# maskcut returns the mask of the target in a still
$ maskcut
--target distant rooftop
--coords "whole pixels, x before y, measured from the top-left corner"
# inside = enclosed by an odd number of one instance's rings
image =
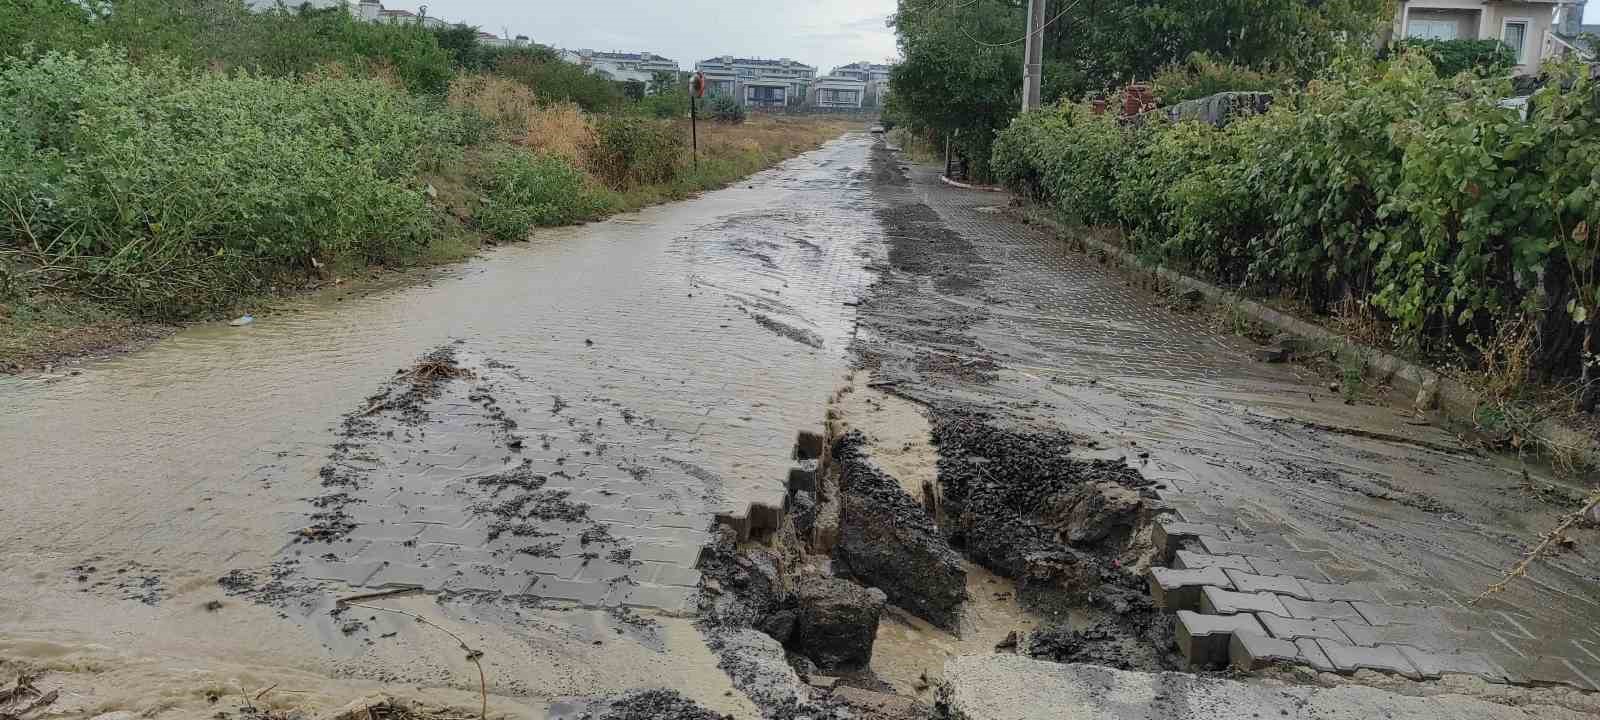
[[[721,56],[700,61],[704,64],[728,64],[743,65],[800,67],[814,70],[813,66],[786,58],[775,59],[757,58],[740,58],[729,56]]]

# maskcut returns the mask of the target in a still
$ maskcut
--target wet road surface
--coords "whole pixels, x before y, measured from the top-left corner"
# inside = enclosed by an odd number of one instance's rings
[[[1161,481],[1185,519],[1215,524],[1233,549],[1324,583],[1363,583],[1397,605],[1461,609],[1554,515],[1501,460],[1315,430],[1305,421],[1415,436],[1436,447],[1453,441],[1377,405],[1346,406],[1300,370],[1251,363],[1246,343],[1129,286],[1093,260],[1001,212],[1002,196],[945,189],[924,169],[902,182],[872,163],[871,139],[854,134],[726,190],[584,227],[542,232],[531,244],[500,249],[421,285],[363,297],[325,296],[246,328],[196,327],[138,354],[89,366],[78,376],[0,380],[0,574],[0,608],[0,656],[80,673],[62,706],[102,710],[200,705],[217,687],[262,688],[277,682],[339,706],[353,693],[407,684],[436,699],[474,706],[478,675],[449,642],[401,614],[335,608],[335,597],[409,587],[424,593],[371,601],[426,617],[483,649],[497,709],[535,718],[572,709],[571,699],[638,687],[675,686],[721,712],[752,716],[684,615],[709,517],[780,498],[795,430],[817,427],[858,341],[878,359],[871,378],[925,404],[978,404],[1019,423],[1066,428],[1099,441],[1098,455],[1127,458]],[[1580,669],[1594,647],[1550,629],[1595,627],[1595,563],[1570,553],[1536,572],[1493,606],[1495,629],[1475,636],[1550,672]],[[418,375],[418,359],[445,347],[461,370],[407,408],[384,403]],[[856,305],[877,278],[884,283],[858,319]]]
[[[1198,312],[1176,310],[1168,300],[1137,288],[1090,255],[1073,251],[1051,231],[1026,224],[1005,208],[1006,196],[951,188],[938,183],[935,169],[905,166],[879,158],[889,269],[861,313],[859,339],[874,363],[876,384],[928,405],[979,407],[1021,427],[1063,428],[1085,437],[1083,456],[1125,460],[1165,486],[1159,493],[1186,521],[1213,529],[1195,545],[1201,561],[1249,568],[1251,576],[1293,576],[1298,586],[1349,597],[1305,597],[1365,604],[1311,606],[1301,618],[1345,621],[1340,641],[1363,646],[1406,645],[1438,654],[1477,653],[1500,665],[1513,680],[1600,689],[1600,596],[1594,594],[1600,563],[1580,550],[1540,563],[1505,594],[1471,605],[1570,506],[1547,503],[1537,489],[1551,480],[1537,474],[1526,482],[1516,462],[1471,451],[1437,427],[1420,426],[1394,397],[1350,405],[1305,368],[1252,361],[1249,344]],[[1600,539],[1592,528],[1575,537],[1581,549]]]
[[[475,689],[476,675],[463,662],[422,662],[396,643],[433,644],[402,616],[336,611],[330,600],[353,591],[411,587],[454,594],[456,606],[411,605],[511,643],[488,617],[499,615],[549,630],[543,643],[572,650],[560,660],[504,660],[497,691],[551,697],[650,684],[724,687],[720,672],[668,650],[691,633],[680,619],[698,577],[692,568],[712,514],[780,498],[795,430],[821,426],[823,402],[844,371],[855,301],[870,279],[864,255],[877,245],[864,168],[870,138],[854,134],[720,192],[587,226],[540,232],[531,244],[500,249],[419,286],[359,298],[322,297],[244,328],[197,327],[132,356],[91,365],[78,375],[0,381],[1,574],[32,579],[0,588],[0,606],[25,610],[0,616],[0,654],[29,655],[33,639],[52,643],[44,655],[77,654],[90,644],[183,657],[263,657],[276,664],[333,666],[356,677]],[[373,407],[373,398],[419,357],[441,346],[455,351],[465,372],[407,414]],[[667,611],[643,624],[624,614],[577,611],[622,606]],[[355,526],[332,536],[318,532],[331,507],[345,513]],[[358,439],[345,431],[351,416],[367,426]],[[539,481],[507,484],[494,479],[517,473]],[[222,612],[196,611],[207,602],[228,603]]]

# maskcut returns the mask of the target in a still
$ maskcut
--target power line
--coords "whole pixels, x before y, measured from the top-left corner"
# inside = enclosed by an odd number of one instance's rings
[[[1042,34],[1044,30],[1075,8],[1083,0],[1075,0],[1055,16],[1030,33],[1026,33],[1022,37],[1015,40],[999,43],[990,43],[974,37],[964,24],[960,26],[963,32],[969,40],[983,47],[996,48],[1005,47],[1024,42],[1031,37]]]

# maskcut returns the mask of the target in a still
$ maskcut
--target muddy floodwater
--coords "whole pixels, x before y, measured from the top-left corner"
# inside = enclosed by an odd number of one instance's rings
[[[656,550],[660,565],[691,569],[710,515],[778,496],[795,430],[820,426],[822,405],[843,372],[854,304],[869,281],[867,256],[877,244],[863,167],[869,138],[857,134],[705,197],[581,227],[539,232],[530,244],[502,248],[417,286],[364,296],[327,294],[241,327],[195,327],[140,353],[86,366],[77,374],[0,380],[0,573],[0,657],[96,664],[108,679],[83,706],[140,709],[202,696],[208,684],[231,682],[228,668],[291,667],[322,675],[476,689],[476,678],[453,650],[397,618],[380,618],[354,639],[339,631],[340,620],[268,606],[223,593],[217,579],[240,570],[259,580],[289,553],[326,489],[318,474],[331,463],[340,421],[428,350],[449,345],[477,362],[478,376],[525,437],[529,464],[571,463],[574,500],[592,495],[592,513],[626,543]],[[363,486],[366,527],[390,530],[413,519],[432,532],[421,543],[475,551],[484,539],[459,530],[470,514],[423,480],[449,481],[498,468],[509,453],[442,404],[404,453],[433,453],[425,464],[385,455],[391,473]],[[647,684],[727,684],[713,669],[702,682],[687,676],[709,668],[686,621],[667,618],[653,641],[622,650],[583,649],[553,660],[514,637],[490,633],[508,651],[491,654],[502,693],[553,697]],[[546,632],[577,648],[616,622],[573,616],[545,619]],[[476,409],[466,385],[439,401]],[[357,538],[336,548],[353,569]],[[582,582],[576,571],[552,569],[551,580]],[[403,560],[392,552],[375,560],[399,573]],[[413,558],[412,571],[442,565]]]
[[[195,326],[138,353],[53,374],[0,380],[0,678],[35,670],[61,695],[51,711],[207,718],[243,707],[333,709],[377,691],[475,710],[487,694],[492,716],[577,718],[589,699],[636,688],[672,687],[721,715],[760,717],[750,676],[730,680],[694,618],[716,590],[700,573],[735,568],[730,528],[712,543],[713,517],[784,502],[797,430],[860,429],[866,454],[913,498],[936,500],[947,471],[969,489],[1014,448],[1050,448],[1024,463],[1121,481],[1191,526],[1187,555],[1338,600],[1351,643],[1416,643],[1484,654],[1528,684],[1582,685],[1600,677],[1600,567],[1579,549],[1564,550],[1487,603],[1472,603],[1568,507],[1578,488],[1469,447],[1393,395],[1367,388],[1353,405],[1307,367],[1253,362],[1250,345],[1201,312],[1146,291],[1008,210],[1004,195],[951,189],[858,132],[715,193],[585,226],[548,231],[407,286],[373,293],[328,292],[260,316],[252,326]],[[1139,578],[1102,594],[1099,606],[1050,612],[1023,605],[998,552],[981,558],[965,546],[966,614],[954,633],[892,607],[879,626],[868,684],[931,702],[946,659],[1011,647],[1033,630],[1090,630],[1134,650],[1099,657],[1158,670],[1169,652],[1132,624],[1157,625]],[[1001,543],[1017,523],[996,521],[964,532]],[[1577,548],[1593,546],[1595,529],[1581,528]],[[1038,507],[1006,505],[1019,522]],[[778,673],[799,682],[776,648]]]

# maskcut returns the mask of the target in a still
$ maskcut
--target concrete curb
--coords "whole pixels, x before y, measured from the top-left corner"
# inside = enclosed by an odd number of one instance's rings
[[[1254,320],[1277,330],[1307,339],[1346,345],[1359,353],[1368,368],[1384,381],[1390,382],[1416,395],[1421,402],[1418,410],[1433,410],[1435,402],[1448,418],[1471,422],[1476,409],[1481,403],[1481,396],[1465,385],[1437,372],[1373,347],[1353,343],[1341,335],[1165,266],[1150,267],[1123,249],[1097,239],[1073,232],[1071,228],[1043,214],[1036,205],[1028,205],[1024,214],[1028,222],[1049,227],[1062,236],[1077,240],[1115,260],[1129,270],[1151,274],[1184,290],[1198,291],[1209,303],[1236,307]],[[1436,391],[1436,399],[1425,399],[1426,395]]]
[[[942,174],[939,176],[942,183],[958,188],[979,191],[1001,193],[1008,192],[1003,188],[988,186],[982,186],[965,183],[953,180]]]

